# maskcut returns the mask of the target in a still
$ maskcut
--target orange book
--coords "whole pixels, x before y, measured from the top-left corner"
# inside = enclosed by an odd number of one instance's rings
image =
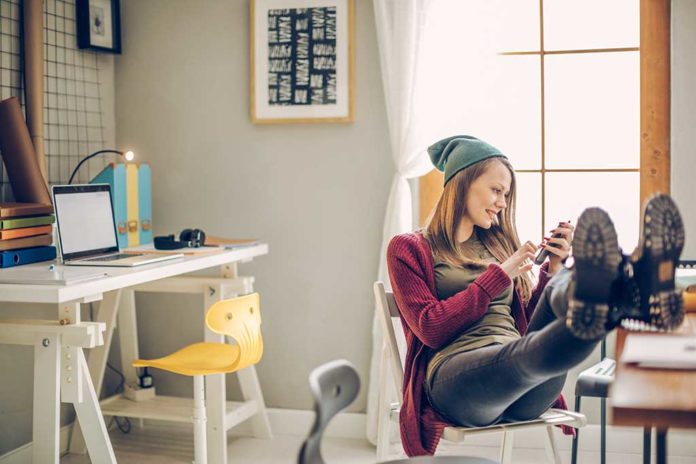
[[[33,203],[2,202],[1,202],[0,203],[0,218],[10,218],[24,216],[38,215],[53,214],[53,206],[49,204]]]
[[[51,245],[52,241],[52,234],[46,234],[44,235],[33,236],[6,240],[0,240],[0,251],[40,246]]]
[[[43,225],[41,226],[31,227],[12,229],[4,230],[0,230],[0,240],[12,239],[52,233],[52,225]]]

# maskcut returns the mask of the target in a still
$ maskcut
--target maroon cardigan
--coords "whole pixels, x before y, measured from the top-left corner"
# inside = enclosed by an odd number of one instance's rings
[[[395,299],[398,306],[407,344],[403,387],[403,397],[400,415],[400,428],[403,447],[408,456],[427,455],[434,454],[445,426],[452,425],[431,408],[423,391],[427,365],[433,352],[442,348],[483,316],[492,300],[512,283],[506,272],[496,264],[491,264],[469,287],[445,300],[438,300],[435,286],[434,263],[431,249],[425,238],[419,232],[394,236],[387,249],[387,263]],[[542,266],[538,282],[527,305],[523,307],[519,294],[515,291],[511,308],[516,327],[522,336],[526,333],[529,320],[544,287],[550,278],[547,263]],[[553,407],[568,409],[561,395]],[[571,428],[564,428],[564,433],[573,433]]]

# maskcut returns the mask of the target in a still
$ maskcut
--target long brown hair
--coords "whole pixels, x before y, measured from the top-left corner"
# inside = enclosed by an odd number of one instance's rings
[[[473,182],[477,179],[495,162],[500,162],[509,170],[512,178],[509,195],[507,199],[507,207],[497,214],[497,221],[489,229],[475,228],[481,241],[490,253],[501,263],[508,259],[513,253],[521,247],[515,224],[516,181],[514,171],[507,159],[500,157],[486,159],[462,170],[448,181],[438,202],[425,227],[423,234],[430,245],[435,257],[450,264],[458,266],[466,264],[484,264],[474,256],[467,256],[466,251],[456,242],[455,233],[466,211],[466,197]],[[531,273],[527,272],[514,278],[514,283],[524,302],[529,301],[533,287]]]

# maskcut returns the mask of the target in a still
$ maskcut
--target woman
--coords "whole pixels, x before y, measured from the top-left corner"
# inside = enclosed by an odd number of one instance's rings
[[[597,208],[586,209],[578,221],[577,230],[568,222],[561,223],[540,246],[549,251],[549,259],[540,268],[538,282],[534,286],[530,273],[536,247],[530,242],[520,244],[514,223],[515,177],[513,168],[501,151],[472,136],[454,136],[438,142],[427,150],[435,166],[445,173],[445,188],[429,223],[422,232],[395,236],[387,250],[390,278],[408,345],[400,422],[403,447],[409,456],[434,453],[445,425],[484,426],[503,421],[533,420],[550,407],[567,408],[560,394],[568,370],[586,358],[605,334],[620,322],[635,304],[626,300],[627,275],[621,270],[630,265],[620,254],[613,224],[605,212]],[[653,215],[652,234],[667,234],[667,227],[654,227],[666,215],[679,216],[671,200],[661,207],[659,218]],[[677,260],[683,244],[683,227],[679,219],[682,241],[676,253],[642,253],[644,259]],[[676,295],[672,273],[670,282],[652,282],[652,288]],[[574,270],[565,269],[563,262],[569,255],[574,232]],[[672,298],[675,315],[682,310],[677,298]]]

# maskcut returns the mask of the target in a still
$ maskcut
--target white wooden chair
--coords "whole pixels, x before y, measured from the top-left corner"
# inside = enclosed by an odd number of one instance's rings
[[[385,291],[383,282],[375,282],[374,287],[378,316],[383,330],[383,345],[379,383],[377,453],[379,461],[386,459],[389,453],[392,423],[398,426],[400,405],[404,372],[399,354],[393,320],[401,317],[392,293]],[[517,429],[536,427],[545,427],[547,439],[546,445],[549,462],[556,464],[561,463],[553,432],[553,427],[562,424],[577,428],[585,426],[587,422],[584,415],[570,411],[555,409],[550,409],[536,420],[520,422],[497,424],[492,426],[471,428],[463,427],[445,427],[442,439],[450,442],[461,443],[467,435],[495,432],[503,432],[499,461],[503,464],[512,463],[513,433]],[[396,390],[398,400],[394,403],[390,402],[390,380]]]

